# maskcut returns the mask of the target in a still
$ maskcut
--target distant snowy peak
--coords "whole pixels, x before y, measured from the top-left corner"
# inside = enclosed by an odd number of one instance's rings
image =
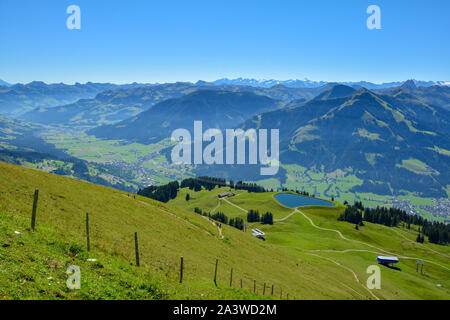
[[[312,81],[305,78],[304,80],[293,79],[287,80],[262,79],[258,80],[257,79],[243,78],[229,79],[227,78],[223,78],[212,82],[213,84],[220,85],[225,85],[223,84],[232,85],[244,85],[258,87],[264,87],[268,88],[277,85],[282,85],[288,87],[320,87],[328,82],[322,81]]]
[[[331,82],[323,81],[315,81],[304,78],[303,80],[295,79],[285,80],[265,79],[241,78],[232,79],[224,78],[216,80],[209,83],[216,85],[244,85],[248,86],[269,88],[278,85],[282,85],[287,87],[300,88],[313,88],[322,86]],[[370,90],[382,89],[387,88],[400,86],[406,83],[401,81],[395,82],[391,82],[378,84],[365,81],[361,81],[359,82],[337,82],[340,84],[351,86],[355,88],[364,87]],[[450,86],[450,81],[429,81],[407,80],[406,82],[408,86],[412,86],[421,87],[419,86],[427,87],[435,85],[441,85]]]
[[[7,87],[11,86],[11,84],[7,82],[2,80],[1,78],[0,81],[0,86],[9,86]]]

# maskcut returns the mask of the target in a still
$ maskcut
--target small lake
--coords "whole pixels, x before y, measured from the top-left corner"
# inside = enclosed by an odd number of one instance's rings
[[[281,193],[273,195],[278,202],[287,207],[294,208],[302,206],[326,206],[331,207],[335,206],[333,203],[320,199],[308,197],[296,194],[288,193]]]

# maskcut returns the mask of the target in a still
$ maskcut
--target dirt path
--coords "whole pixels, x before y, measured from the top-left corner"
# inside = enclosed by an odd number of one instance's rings
[[[218,227],[219,236],[222,240],[224,237],[222,233],[222,229],[221,224],[220,226],[216,226]]]
[[[366,250],[359,250],[360,251],[370,252],[378,254],[387,254],[397,256],[402,259],[415,260],[419,260],[433,264],[434,264],[447,270],[450,270],[450,269],[446,267],[435,262],[424,259],[419,257],[415,257],[401,256],[394,253],[385,249],[381,248],[375,246],[358,240],[350,239],[346,237],[338,230],[334,229],[330,229],[317,226],[306,214],[296,208],[292,213],[285,217],[280,219],[274,220],[279,222],[287,219],[297,212],[301,214],[310,222],[312,226],[320,230],[325,231],[334,232],[338,234],[343,240],[349,241],[361,244],[372,248],[378,250],[378,252]],[[225,198],[223,198],[226,202],[232,205],[245,212],[249,212],[248,211],[232,203]],[[350,249],[344,252],[348,252],[351,250],[358,251],[358,249]],[[429,248],[430,250],[434,251],[433,249]]]
[[[358,240],[350,239],[346,237],[338,230],[334,229],[330,229],[317,226],[306,214],[296,208],[292,213],[285,217],[280,219],[274,220],[279,222],[287,219],[297,212],[301,214],[310,222],[312,226],[320,230],[324,231],[335,232],[344,240],[358,243],[372,248],[378,250],[378,252],[371,251],[367,250],[359,250],[361,251],[370,252],[378,254],[388,254],[396,256],[403,259],[414,260],[419,260],[434,264],[443,268],[450,271],[450,269],[444,266],[434,262],[417,257],[413,257],[401,256],[394,253],[367,243]],[[223,198],[226,202],[232,205],[245,212],[249,212],[248,211],[232,203],[225,198]],[[353,251],[358,251],[358,249],[354,249]],[[350,251],[345,251],[348,252]]]
[[[300,212],[297,208],[293,211],[293,212],[286,216],[280,219],[274,219],[274,222],[279,222],[284,221],[286,220],[294,214]]]
[[[374,251],[362,249],[348,249],[339,251],[337,250],[329,250],[325,249],[321,250],[309,250],[313,252],[333,252],[337,253],[360,252],[367,252],[377,254],[386,254],[395,255],[402,259],[413,260],[419,260],[436,265],[450,271],[449,268],[432,261],[416,257],[401,256],[386,250],[361,241],[347,238],[338,230],[325,228],[317,226],[306,214],[296,208],[294,211],[284,218],[273,220],[278,222],[287,220],[291,216],[296,213],[300,213],[310,222],[313,227],[323,231],[335,232],[344,240],[358,243],[375,249],[379,251]],[[139,202],[182,220],[195,228],[200,230],[211,236],[211,234],[186,220],[172,213],[149,204],[138,199]],[[338,263],[337,261],[311,253],[306,254],[314,255],[321,258],[326,259],[353,273],[356,280],[367,290],[368,290],[373,297],[379,300],[369,289],[360,282],[353,270]],[[217,223],[206,217],[210,222],[218,228],[219,238],[222,239],[224,238],[222,230]],[[224,198],[221,199],[226,202],[244,212],[247,213],[248,211]],[[436,253],[444,256],[448,258],[448,256],[425,246],[424,247]],[[221,204],[221,200],[220,199],[218,205],[213,209],[212,213],[219,208]],[[393,230],[408,241],[413,241],[400,234],[397,230]]]
[[[450,258],[450,256],[447,255],[443,253],[437,251],[422,244],[414,241],[410,239],[405,236],[400,232],[398,230],[392,229],[395,232],[403,238],[408,241],[423,248],[425,248],[435,253],[445,257],[448,258]]]
[[[306,253],[306,254],[318,257],[324,259],[328,260],[328,261],[332,262],[340,267],[345,269],[350,272],[351,272],[355,279],[357,283],[361,285],[364,289],[368,291],[371,296],[377,300],[380,300],[375,294],[360,281],[357,275],[353,270],[349,268],[330,258],[324,257],[316,254],[310,253]]]
[[[219,208],[221,204],[221,200],[219,198],[218,203],[218,205],[214,208],[212,209],[211,214],[213,213]]]
[[[376,254],[383,254],[383,253],[362,249],[348,249],[342,250],[322,249],[318,249],[316,250],[307,250],[305,251],[316,252],[323,252],[338,253],[359,252],[366,252]],[[428,263],[433,264],[449,271],[450,271],[450,269],[442,265],[435,262],[417,257],[412,257],[402,256],[398,255],[399,258],[407,260],[420,260]]]
[[[379,251],[380,252],[368,251],[370,250],[356,249],[349,249],[340,251],[334,250],[315,250],[318,251],[323,251],[343,253],[354,251],[369,252],[377,254],[382,254],[387,253],[391,255],[397,256],[400,258],[410,260],[419,260],[436,265],[447,270],[450,270],[450,269],[442,265],[435,262],[418,257],[411,257],[398,255],[394,253],[390,252],[386,250],[357,240],[349,239],[342,235],[343,234],[339,231],[334,229],[329,229],[316,226],[312,220],[305,214],[303,212],[299,211],[306,219],[308,219],[312,226],[318,229],[326,231],[330,231],[338,233],[341,238],[345,240],[354,242],[362,244],[373,248]]]
[[[350,239],[345,237],[339,230],[333,229],[323,228],[316,225],[314,223],[306,214],[299,210],[298,210],[311,224],[314,227],[320,230],[326,231],[335,232],[343,239],[347,241],[350,241],[362,244],[373,248],[388,254],[394,255],[395,254],[384,249],[365,243],[361,241]]]
[[[222,198],[222,199],[231,205],[246,213],[248,213],[248,210],[242,208],[226,199],[227,198]]]
[[[207,217],[203,216],[203,218],[207,220],[216,227],[217,227],[220,240],[221,239],[225,238],[224,237],[222,232],[222,228],[220,227],[218,223]]]

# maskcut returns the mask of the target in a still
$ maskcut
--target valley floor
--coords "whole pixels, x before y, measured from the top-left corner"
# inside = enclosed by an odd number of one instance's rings
[[[151,184],[164,184],[174,180],[182,179],[194,175],[191,166],[178,166],[169,163],[162,151],[171,145],[169,139],[147,145],[116,140],[103,140],[87,134],[83,128],[77,129],[62,127],[47,127],[40,131],[40,136],[46,141],[55,145],[56,149],[64,150],[71,155],[95,164],[107,165],[109,170],[97,173],[103,178],[112,183],[119,182],[137,190],[142,187]],[[280,181],[280,178],[271,178],[263,180],[255,181],[259,185],[276,190],[283,187],[288,189],[306,191],[317,196],[329,199],[333,198],[342,203],[347,200],[350,204],[356,201],[362,201],[365,206],[392,206],[414,214],[419,214],[428,219],[433,219],[443,222],[450,219],[450,202],[448,198],[424,198],[413,193],[404,191],[402,195],[383,195],[365,192],[356,192],[351,189],[360,186],[364,182],[352,168],[344,168],[325,173],[324,168],[308,168],[293,164],[280,164],[286,172],[284,181]],[[44,163],[37,166],[42,169],[50,168],[54,170],[61,166],[53,162],[51,165]],[[98,169],[92,168],[90,173],[95,174]]]

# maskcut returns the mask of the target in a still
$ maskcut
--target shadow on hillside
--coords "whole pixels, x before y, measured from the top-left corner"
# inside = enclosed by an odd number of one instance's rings
[[[398,267],[391,265],[387,264],[379,263],[381,265],[394,270],[400,271],[402,270]]]

